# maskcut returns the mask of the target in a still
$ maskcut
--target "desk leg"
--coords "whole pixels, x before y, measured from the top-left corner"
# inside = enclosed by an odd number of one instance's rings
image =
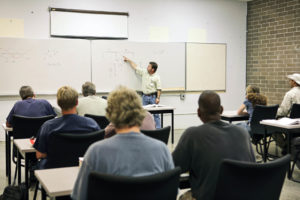
[[[263,161],[266,162],[267,158],[267,153],[266,148],[267,150],[266,145],[266,139],[267,129],[265,126],[264,130],[263,143],[264,150],[263,155]]]
[[[5,131],[5,152],[6,158],[5,156],[6,168],[6,176],[8,176],[8,131]]]
[[[42,188],[42,192],[41,190],[42,196],[42,200],[46,200],[46,193],[43,187]]]
[[[8,170],[7,168],[8,172],[8,184],[11,185],[11,133],[9,132],[7,132],[7,164]]]
[[[30,185],[29,187],[28,174],[28,168],[29,170],[28,165],[29,165],[28,162],[28,156],[25,152],[25,159],[24,157],[25,161],[25,178],[26,192],[26,199],[28,200],[29,198],[28,194],[29,196],[29,189]]]
[[[18,181],[19,186],[21,183],[21,155],[19,151],[18,150],[17,157],[17,167],[16,165],[17,169]]]
[[[287,134],[287,153],[290,154],[291,154],[291,145],[290,147],[291,142],[291,138],[289,132],[287,132],[286,136]],[[289,161],[288,166],[288,179],[291,179],[292,177],[291,170],[291,166]]]
[[[174,111],[172,111],[171,116],[171,122],[172,128],[171,126],[172,136],[172,141],[171,141],[173,145],[174,143]]]
[[[163,128],[163,113],[161,113],[161,128]]]

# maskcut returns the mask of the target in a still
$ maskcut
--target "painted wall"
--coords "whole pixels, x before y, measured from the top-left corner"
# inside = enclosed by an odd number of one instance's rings
[[[234,0],[167,0],[163,1],[157,0],[76,0],[0,0],[0,27],[2,22],[15,22],[17,27],[9,28],[11,36],[29,38],[49,38],[49,14],[48,7],[53,7],[95,10],[129,12],[129,21],[128,28],[130,41],[155,42],[195,42],[218,43],[227,43],[227,49],[226,92],[220,92],[221,99],[225,110],[236,110],[240,105],[244,98],[246,70],[246,25],[247,3]],[[185,100],[180,100],[179,93],[173,93],[163,94],[161,98],[161,104],[168,105],[176,107],[175,114],[175,129],[183,129],[201,123],[196,114],[197,102],[200,92],[196,93],[185,93]],[[20,97],[0,97],[0,122],[4,123],[7,115],[13,105]],[[49,99],[51,103],[55,104],[55,96],[44,96],[43,98]],[[165,124],[169,124],[169,115],[165,118]],[[1,128],[0,140],[4,138],[3,131]],[[0,31],[0,37],[6,34]],[[170,74],[172,73],[172,69],[170,65]]]

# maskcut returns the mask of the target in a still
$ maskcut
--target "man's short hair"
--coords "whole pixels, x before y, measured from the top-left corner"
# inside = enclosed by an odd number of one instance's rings
[[[151,64],[152,68],[152,70],[153,68],[155,73],[158,67],[157,63],[155,62],[149,62],[149,64]]]
[[[68,86],[64,86],[60,88],[57,93],[57,103],[61,108],[63,110],[68,110],[76,106],[78,102],[78,94],[76,90]]]
[[[29,97],[33,97],[34,95],[33,89],[29,86],[22,86],[19,91],[19,94],[22,99],[23,100],[28,98]]]
[[[201,111],[203,113],[207,115],[213,115],[220,114],[221,101],[219,96],[216,92],[208,90],[204,91],[203,91],[199,98],[198,103],[199,108]]]
[[[137,93],[133,90],[123,86],[121,86],[109,94],[107,102],[106,115],[107,118],[114,124],[116,128],[130,127],[137,126],[141,126],[143,120],[147,112],[143,109],[142,105],[141,100]]]
[[[95,85],[91,82],[85,82],[82,86],[82,92],[83,96],[86,96],[84,97],[91,95],[95,95],[96,93],[96,89]]]

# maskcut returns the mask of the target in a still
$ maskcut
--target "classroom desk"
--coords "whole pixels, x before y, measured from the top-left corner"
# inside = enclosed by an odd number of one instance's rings
[[[54,198],[55,197],[71,195],[76,179],[80,169],[77,165],[73,167],[68,167],[58,168],[39,170],[35,170],[35,175],[41,185],[43,190],[47,193],[50,198]],[[183,189],[190,188],[189,181],[188,182],[189,175],[186,173],[180,176],[180,188]],[[46,195],[42,195],[42,200],[46,199]]]
[[[290,155],[291,151],[291,134],[295,133],[296,132],[300,132],[300,124],[294,125],[285,125],[278,123],[278,120],[263,120],[259,123],[261,124],[265,127],[264,142],[264,152],[263,159],[265,163],[266,161],[267,156],[266,143],[266,134],[268,129],[270,129],[279,133],[284,133],[287,137],[287,151]],[[288,179],[291,179],[291,171],[290,162],[289,164],[288,175]]]
[[[232,123],[234,121],[242,121],[249,120],[249,115],[240,115],[236,114],[236,111],[231,112],[231,111],[229,112],[228,110],[227,112],[225,111],[221,116],[221,120],[224,120],[230,122],[228,123]]]
[[[174,112],[175,108],[174,107],[166,106],[159,106],[151,105],[147,105],[142,107],[152,114],[160,114],[161,116],[161,127],[163,127],[163,114],[166,113],[171,113],[171,141],[173,145],[174,143]]]
[[[11,127],[7,127],[5,123],[1,125],[2,126],[5,132],[5,152],[6,158],[5,156],[6,168],[6,175],[8,178],[8,185],[12,184],[11,183],[11,141],[12,133],[12,129]]]
[[[49,196],[50,198],[62,196],[66,196],[71,194],[80,168],[77,166],[73,167],[71,167],[55,168],[51,169],[35,170],[35,175],[38,180],[42,186],[42,187]],[[46,199],[46,195],[42,195],[42,200]]]
[[[22,183],[21,182],[21,157],[23,157],[25,161],[25,183],[27,187],[27,200],[28,198],[28,193],[29,183],[28,179],[29,165],[29,156],[34,156],[36,151],[36,150],[32,145],[30,142],[29,138],[25,138],[27,139],[14,139],[14,144],[16,147],[18,151],[17,157],[17,161],[18,179],[18,184]]]

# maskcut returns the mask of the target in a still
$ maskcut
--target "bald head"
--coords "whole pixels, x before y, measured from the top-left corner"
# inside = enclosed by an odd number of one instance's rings
[[[207,90],[208,91],[204,91],[200,96],[198,102],[198,115],[200,118],[204,123],[207,122],[220,119],[220,114],[222,113],[223,109],[221,105],[220,97],[219,96],[216,92]]]

